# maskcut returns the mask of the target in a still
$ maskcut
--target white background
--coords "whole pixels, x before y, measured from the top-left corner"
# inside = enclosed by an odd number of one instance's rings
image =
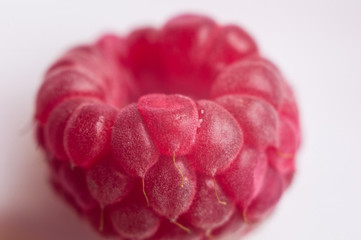
[[[36,150],[32,134],[32,116],[34,109],[34,98],[44,70],[65,49],[77,43],[89,42],[108,30],[123,34],[135,27],[143,24],[159,26],[172,15],[189,11],[208,14],[221,23],[236,23],[245,27],[255,38],[264,54],[276,62],[295,89],[301,109],[303,128],[303,144],[298,160],[298,173],[290,190],[283,197],[274,215],[257,231],[247,236],[249,240],[272,239],[302,240],[309,239],[361,239],[361,46],[361,1],[304,0],[298,1],[281,0],[273,1],[262,0],[236,1],[174,1],[171,6],[170,1],[68,1],[34,0],[21,2],[0,0],[0,217],[0,225],[14,228],[17,232],[34,230],[23,239],[30,239],[30,234],[43,235],[49,240],[80,239],[97,240],[90,229],[61,201],[55,196],[47,184],[47,172],[40,152]]]

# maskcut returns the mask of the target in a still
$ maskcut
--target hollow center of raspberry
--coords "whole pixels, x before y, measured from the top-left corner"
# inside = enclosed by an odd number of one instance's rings
[[[139,91],[138,97],[148,94],[155,93],[163,93],[168,95],[173,94],[181,94],[196,99],[207,99],[209,96],[210,88],[215,78],[216,73],[207,66],[203,60],[196,61],[192,63],[188,58],[180,59],[162,59],[158,57],[158,53],[154,53],[152,60],[147,63],[141,63],[146,60],[141,58],[141,56],[135,58],[127,57],[132,60],[128,67],[134,78],[135,85]],[[197,56],[192,56],[193,58],[197,59]]]

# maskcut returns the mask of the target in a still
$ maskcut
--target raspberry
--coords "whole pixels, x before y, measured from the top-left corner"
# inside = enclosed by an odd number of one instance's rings
[[[273,211],[282,195],[291,183],[295,170],[295,159],[300,143],[300,130],[299,115],[294,95],[281,73],[273,63],[261,56],[254,40],[240,27],[232,25],[221,26],[208,17],[195,15],[182,15],[169,21],[161,28],[143,28],[137,29],[124,38],[111,34],[101,37],[96,43],[71,49],[58,59],[47,71],[37,96],[35,118],[37,123],[36,136],[39,145],[45,151],[51,171],[51,183],[58,194],[65,200],[102,235],[126,239],[198,240],[203,239],[236,239],[253,229]]]
[[[72,113],[64,130],[64,138],[63,138],[65,150],[73,165],[80,166],[87,166],[92,164],[93,162],[102,157],[103,153],[106,151],[110,141],[111,129],[114,124],[114,120],[117,112],[114,108],[104,104],[90,104],[88,105],[84,105],[78,108]]]
[[[189,153],[194,144],[195,140],[198,121],[197,109],[195,104],[192,99],[181,95],[172,95],[150,94],[151,95],[142,96],[138,102],[138,109],[144,120],[147,128],[158,148],[161,154],[168,155],[175,153],[178,155],[185,155]]]
[[[89,191],[93,198],[99,202],[101,209],[108,205],[119,202],[127,196],[133,186],[133,181],[132,177],[126,174],[122,168],[112,162],[112,159],[104,158],[99,161],[93,166],[86,171],[85,176]]]

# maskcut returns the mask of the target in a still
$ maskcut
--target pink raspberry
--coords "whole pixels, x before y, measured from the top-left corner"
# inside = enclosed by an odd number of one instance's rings
[[[281,196],[290,184],[295,170],[295,156],[300,144],[300,127],[296,102],[291,89],[276,66],[261,56],[254,40],[242,28],[232,25],[221,26],[206,16],[184,15],[170,20],[161,28],[142,28],[134,31],[124,38],[114,35],[106,35],[93,44],[74,48],[67,52],[48,69],[37,96],[36,105],[37,139],[46,154],[51,170],[51,181],[56,191],[103,236],[115,236],[119,239],[237,239],[255,227],[272,212]]]

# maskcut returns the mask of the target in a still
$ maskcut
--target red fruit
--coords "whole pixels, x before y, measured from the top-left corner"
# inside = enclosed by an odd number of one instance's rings
[[[243,150],[237,158],[228,169],[217,178],[223,188],[234,201],[243,209],[248,206],[255,196],[259,191],[263,181],[265,173],[267,169],[267,157],[265,153],[256,150],[248,146],[244,146]]]
[[[243,144],[243,134],[239,125],[231,114],[219,105],[211,101],[205,100],[198,101],[199,115],[199,128],[196,135],[197,139],[192,152],[190,155],[190,159],[195,168],[202,172],[209,174],[213,176],[218,172],[227,168],[236,157],[240,151]]]
[[[78,108],[74,111],[69,119],[64,131],[64,139],[65,149],[72,163],[76,166],[80,166],[87,167],[104,155],[107,150],[110,140],[111,132],[116,114],[116,110],[108,105],[102,104],[87,104]]]
[[[193,15],[184,15],[168,21],[161,29],[149,28],[137,29],[125,37],[109,34],[99,39],[96,43],[71,49],[49,68],[37,95],[35,117],[37,128],[36,136],[38,143],[47,154],[51,168],[51,181],[55,190],[103,235],[126,239],[167,240],[236,239],[245,234],[271,213],[294,176],[296,155],[300,144],[300,128],[298,108],[292,90],[274,64],[259,55],[256,43],[243,29],[233,25],[220,26],[208,17]]]
[[[202,71],[205,79],[209,79],[208,82],[214,80],[214,78],[228,66],[232,63],[253,55],[257,53],[257,46],[253,39],[244,30],[237,26],[233,25],[229,25],[220,27],[212,44],[211,49],[208,54],[203,64]]]
[[[161,157],[157,163],[147,172],[145,180],[145,190],[149,198],[149,202],[154,211],[172,221],[177,220],[178,216],[188,210],[193,200],[196,190],[196,178],[194,170],[185,157],[176,157],[172,161],[172,157]]]
[[[91,99],[74,98],[67,101],[64,101],[56,107],[56,109],[52,111],[45,125],[44,130],[45,145],[48,149],[51,155],[55,157],[60,160],[69,161],[68,157],[65,151],[64,142],[64,134],[65,128],[68,122],[71,115],[76,109],[80,107],[84,104],[89,103],[89,101],[94,101]]]
[[[89,97],[94,99],[105,100],[105,94],[104,90],[89,78],[88,76],[84,75],[78,71],[64,71],[52,76],[45,80],[43,84],[39,90],[36,102],[36,119],[42,124],[46,123],[49,115],[54,108],[59,104],[63,102],[67,99],[73,97],[83,97],[81,98]]]
[[[195,141],[197,127],[198,125],[198,117],[197,108],[194,102],[189,98],[181,95],[150,94],[152,95],[146,95],[140,98],[138,102],[138,109],[142,116],[148,129],[154,140],[161,154],[168,155],[186,155],[191,149]]]
[[[261,99],[245,96],[235,95],[226,95],[215,100],[215,101],[221,105],[233,115],[238,122],[244,134],[244,139],[245,144],[257,149],[264,150],[267,146],[274,145],[276,141],[276,134],[278,126],[277,112],[270,104],[266,102]]]
[[[240,234],[246,233],[245,231],[248,226],[244,221],[244,217],[242,213],[239,211],[234,211],[234,212],[230,219],[220,227],[213,229],[210,235],[217,239],[227,240],[230,239],[239,239]]]
[[[104,158],[99,161],[89,169],[87,171],[85,175],[86,180],[89,190],[91,194],[99,203],[102,209],[108,205],[116,203],[120,201],[126,197],[132,188],[133,184],[133,179],[125,173],[120,167],[120,166],[113,162],[112,159]]]
[[[163,220],[158,230],[155,235],[154,234],[152,238],[149,239],[166,240],[171,240],[175,239],[180,240],[202,240],[204,235],[201,230],[190,226],[192,225],[183,218],[180,218],[178,221],[181,226],[186,226],[188,227],[188,231],[173,223],[166,219]]]
[[[101,234],[105,237],[118,237],[118,234],[114,229],[111,218],[110,217],[110,213],[111,209],[107,208],[104,209],[99,207],[97,207],[92,210],[91,211],[86,213],[83,217],[87,219],[92,226],[94,227],[97,232]]]
[[[112,147],[114,158],[123,168],[128,174],[144,178],[147,171],[158,161],[159,155],[158,150],[147,131],[140,113],[138,112],[136,104],[131,104],[121,110],[118,115],[115,122],[112,138]]]
[[[87,212],[91,210],[97,206],[97,204],[93,197],[92,197],[86,184],[84,170],[80,168],[71,168],[70,164],[65,163],[61,163],[58,167],[58,172],[53,177],[57,180],[55,180],[66,194],[73,200],[76,207],[82,211]],[[57,161],[56,159],[52,161]]]
[[[96,43],[96,48],[98,48],[103,55],[108,59],[112,59],[113,61],[117,61],[113,64],[119,64],[118,62],[122,60],[122,58],[126,55],[125,51],[126,51],[124,44],[122,44],[123,39],[118,36],[114,34],[107,34],[100,38]]]
[[[250,95],[265,100],[277,108],[281,103],[283,95],[281,78],[278,72],[273,65],[266,61],[263,61],[256,58],[237,62],[231,65],[222,72],[215,81],[211,89],[211,96],[214,97],[230,94]]]
[[[213,39],[215,38],[218,27],[214,21],[207,17],[194,15],[184,15],[182,16],[176,17],[167,22],[161,31],[159,39],[159,49],[161,58],[164,66],[164,79],[167,83],[166,91],[172,93],[177,93],[181,92],[191,96],[194,95],[202,96],[207,95],[207,88],[204,88],[206,82],[209,84],[210,81],[204,81],[200,70],[208,55],[212,48]]]
[[[234,209],[234,205],[232,200],[221,190],[219,185],[215,182],[213,178],[208,176],[200,175],[197,181],[197,192],[195,197],[190,208],[185,215],[185,216],[192,225],[201,229],[208,231],[222,225],[230,218],[233,213]],[[215,190],[217,191],[217,195],[215,194]]]
[[[142,28],[134,31],[130,33],[126,40],[126,46],[128,56],[124,60],[129,68],[130,68],[134,76],[137,83],[143,94],[165,91],[165,86],[161,83],[160,79],[163,79],[164,72],[162,71],[162,67],[161,58],[159,50],[159,35],[160,31],[156,29],[152,28]]]
[[[129,239],[142,239],[153,236],[157,230],[159,226],[160,222],[160,217],[155,214],[150,208],[143,204],[139,202],[139,198],[137,199],[128,199],[124,201],[120,204],[116,206],[112,209],[110,214],[113,226],[116,232],[122,237]]]
[[[268,216],[273,209],[280,198],[284,189],[284,185],[280,174],[273,169],[269,168],[266,173],[265,177],[264,177],[261,189],[257,196],[253,200],[248,207],[244,208],[244,215],[248,223],[254,223],[259,221]]]

